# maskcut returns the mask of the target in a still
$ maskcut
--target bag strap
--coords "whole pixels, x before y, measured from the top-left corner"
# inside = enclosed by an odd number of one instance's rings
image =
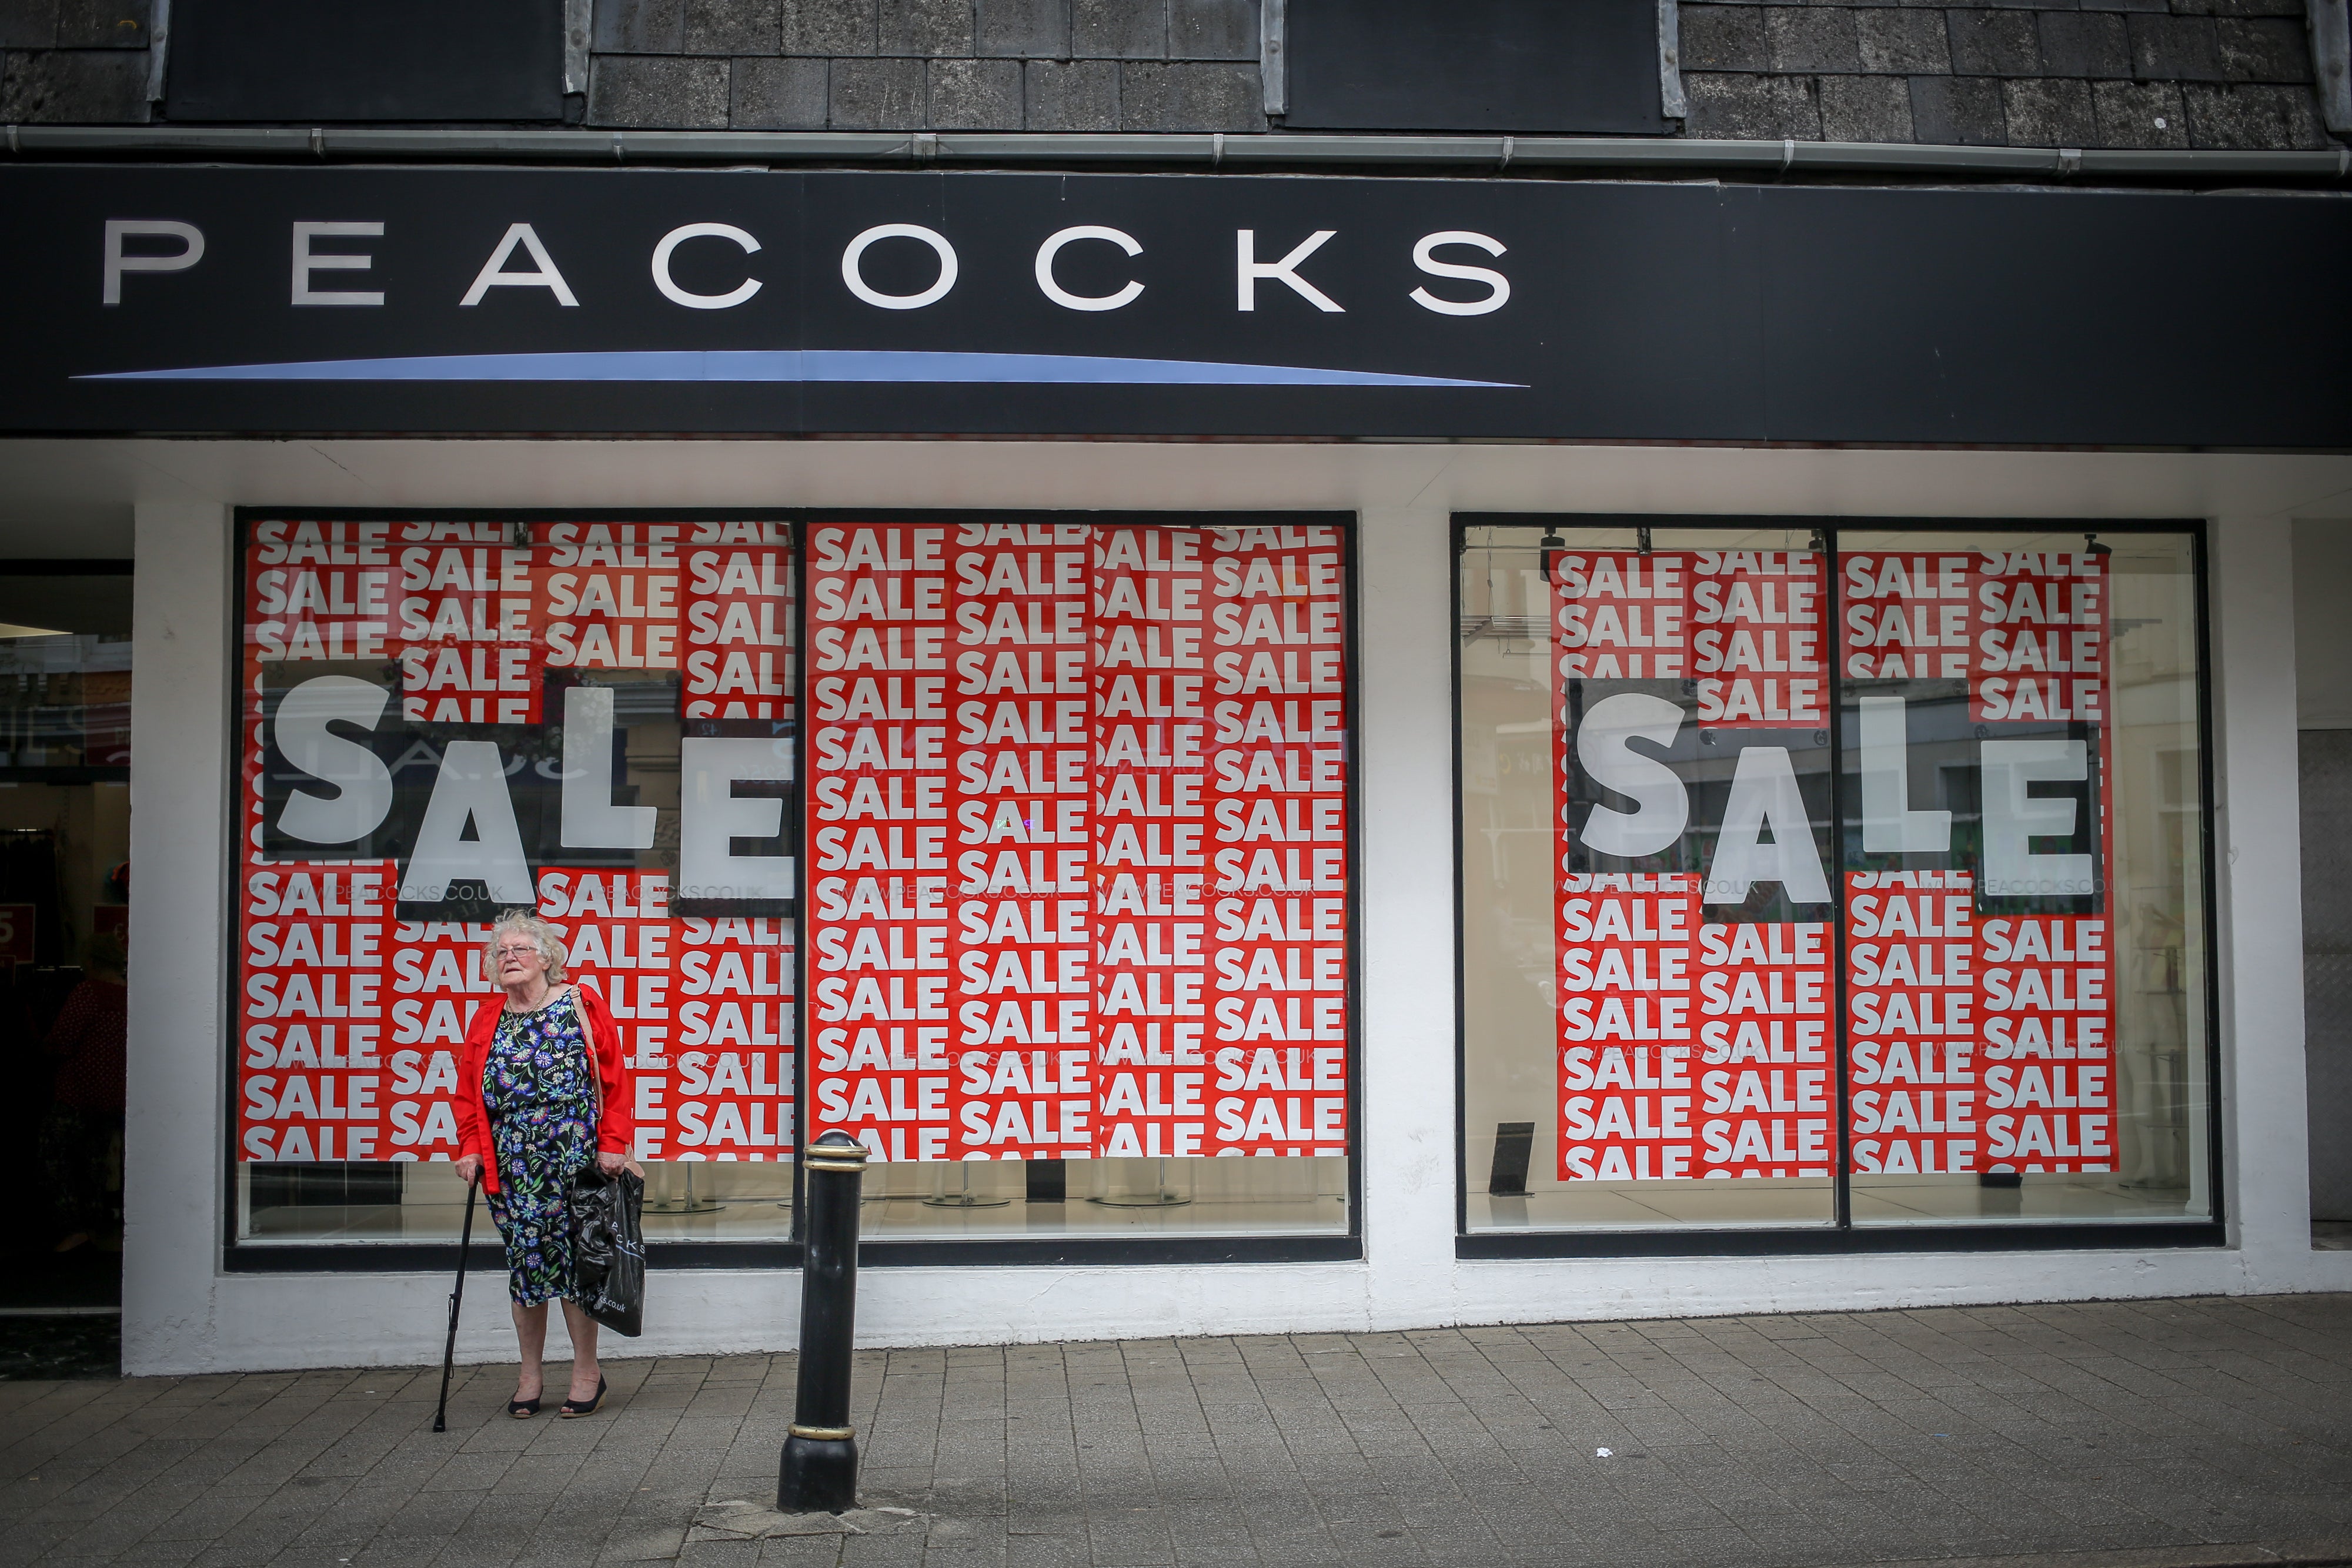
[[[591,1135],[592,1145],[597,1142],[601,1128],[603,1096],[602,1092],[601,1070],[593,1026],[580,999],[581,990],[577,983],[571,983],[567,998],[571,1003],[580,1022],[583,1051],[591,1085],[593,1114]],[[634,1165],[627,1163],[631,1157],[625,1152],[625,1171],[637,1175],[641,1183],[644,1178]],[[592,1148],[591,1171],[596,1170],[594,1153]]]
[[[591,1127],[592,1158],[601,1128],[602,1112],[601,1068],[592,1025],[582,1002],[580,988],[576,982],[568,984],[566,999],[571,1006],[580,1027],[580,1032],[592,1094],[592,1124]]]

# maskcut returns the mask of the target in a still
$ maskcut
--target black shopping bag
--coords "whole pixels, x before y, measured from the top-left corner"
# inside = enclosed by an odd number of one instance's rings
[[[645,1282],[645,1258],[641,1222],[644,1180],[627,1167],[611,1177],[602,1175],[592,1165],[573,1176],[568,1197],[573,1250],[575,1301],[598,1322],[626,1337],[641,1333]]]

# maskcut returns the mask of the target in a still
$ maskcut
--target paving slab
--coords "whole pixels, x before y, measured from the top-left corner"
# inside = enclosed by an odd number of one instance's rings
[[[507,1418],[510,1368],[467,1368],[453,1394],[448,1434],[430,1433],[434,1369],[338,1370],[176,1379],[0,1378],[0,1568],[475,1568],[673,1563],[690,1568],[1105,1568],[1524,1563],[1557,1568],[2304,1568],[2352,1563],[2352,1295],[1925,1310],[1728,1319],[859,1352],[855,1402],[866,1470],[860,1509],[838,1516],[777,1513],[772,1488],[798,1367],[790,1354],[612,1360],[605,1412],[587,1421]]]

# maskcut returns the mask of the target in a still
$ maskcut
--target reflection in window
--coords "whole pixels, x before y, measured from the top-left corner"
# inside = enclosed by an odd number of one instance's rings
[[[1805,532],[1472,528],[1462,556],[1462,706],[1465,861],[1463,918],[1467,1218],[1475,1229],[1825,1223],[1832,1218],[1836,1128],[1829,864],[1832,782],[1822,561]]]
[[[1854,532],[1840,533],[1842,722],[1843,727],[1853,1221],[1858,1225],[2181,1218],[2210,1215],[2202,966],[2203,861],[2195,580],[2190,538],[2178,534]]]
[[[1350,1142],[1346,535],[1335,526],[1171,526],[1041,519],[960,523],[817,524],[810,530],[809,1113],[813,1134],[838,1128],[866,1144],[870,1236],[1309,1234],[1344,1232]]]
[[[1536,520],[1466,528],[1460,578],[1465,1222],[1471,1230],[2202,1217],[2208,1213],[2194,578],[2185,535],[1828,533],[1805,528],[1563,528]]]
[[[0,571],[0,1054],[10,1065],[7,1120],[31,1180],[30,1245],[120,1249],[124,1030],[121,984],[128,940],[132,577],[124,562],[24,561]]]
[[[454,1103],[466,1020],[498,992],[479,969],[488,919],[527,904],[565,934],[569,974],[602,993],[625,1037],[635,1155],[649,1169],[646,1234],[654,1241],[775,1241],[792,1235],[793,1154],[803,1134],[842,1126],[869,1145],[865,1232],[871,1239],[1346,1234],[1352,1131],[1347,534],[1331,521],[1135,526],[1043,516],[982,522],[844,522],[257,517],[247,521],[237,746],[249,823],[238,847],[236,1239],[255,1244],[447,1239],[460,1222]],[[806,777],[800,765],[799,547],[809,580]],[[802,969],[813,1033],[799,1050]]]

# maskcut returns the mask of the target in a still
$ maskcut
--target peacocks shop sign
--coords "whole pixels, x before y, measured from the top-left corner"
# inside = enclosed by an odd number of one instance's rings
[[[1383,436],[2344,448],[2352,443],[2352,403],[2335,393],[2352,333],[2327,256],[2352,262],[2352,212],[2342,203],[2285,197],[1274,176],[524,170],[12,167],[0,172],[9,242],[0,253],[13,373],[0,389],[0,430],[11,433],[817,433]]]

